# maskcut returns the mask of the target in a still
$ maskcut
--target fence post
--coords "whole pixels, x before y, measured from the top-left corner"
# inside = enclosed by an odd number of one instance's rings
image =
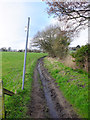
[[[22,87],[22,91],[24,88],[24,83],[25,75],[26,63],[27,50],[28,41],[29,31],[29,27],[30,17],[28,17],[28,23],[27,34],[26,43],[25,50],[24,63],[23,74]]]
[[[0,80],[0,119],[5,118],[5,114],[4,103],[4,97],[3,86],[3,82],[4,81]]]

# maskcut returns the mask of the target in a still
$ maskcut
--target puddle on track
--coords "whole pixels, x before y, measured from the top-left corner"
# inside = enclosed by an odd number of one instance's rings
[[[42,73],[40,65],[41,65],[39,62],[38,67],[38,69],[41,81],[42,81],[43,88],[45,96],[47,103],[48,108],[51,116],[51,118],[59,118],[59,117],[56,110],[51,97],[50,91],[48,86],[48,82],[46,82],[45,77]]]

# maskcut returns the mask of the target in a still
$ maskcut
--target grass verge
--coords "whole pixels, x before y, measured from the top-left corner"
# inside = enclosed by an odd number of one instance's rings
[[[59,62],[54,59],[50,60],[51,59],[46,57],[44,60],[45,66],[48,70],[53,78],[57,80],[56,81],[60,87],[60,89],[65,97],[72,105],[77,114],[81,117],[79,118],[88,118],[88,73],[78,69],[75,70],[71,68],[66,66],[63,64]]]
[[[28,118],[29,116],[27,114],[27,106],[30,101],[30,98],[32,87],[33,73],[35,65],[36,65],[37,59],[46,55],[45,53],[29,53],[27,54],[26,69],[25,79],[24,90],[21,89],[22,85],[22,79],[23,69],[24,57],[24,53],[10,52],[3,52],[2,55],[2,76],[4,88],[5,88],[14,92],[16,92],[16,94],[15,95],[10,97],[6,95],[5,96],[5,106],[6,114],[6,118]]]

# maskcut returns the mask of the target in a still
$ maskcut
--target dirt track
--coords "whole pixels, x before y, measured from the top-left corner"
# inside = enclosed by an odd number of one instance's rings
[[[36,67],[34,71],[34,75],[33,79],[34,79],[33,83],[33,87],[32,92],[31,101],[29,107],[28,114],[29,114],[31,118],[60,118],[60,120],[64,118],[78,118],[74,111],[73,110],[71,105],[66,101],[61,92],[59,89],[59,88],[55,82],[55,81],[50,75],[46,69],[44,67],[43,62],[43,58],[42,58],[38,60]]]

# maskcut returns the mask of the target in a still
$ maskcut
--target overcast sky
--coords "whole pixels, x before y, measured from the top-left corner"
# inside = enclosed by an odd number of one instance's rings
[[[55,20],[47,14],[46,10],[47,6],[45,2],[38,2],[42,0],[33,0],[33,2],[30,0],[0,0],[0,48],[2,47],[6,47],[6,48],[10,47],[14,49],[23,49],[25,48],[26,34],[24,29],[27,24],[28,17],[30,17],[31,18],[30,25],[29,44],[30,43],[30,39],[35,35],[38,30],[42,30],[43,29],[50,24],[54,24]],[[80,37],[74,38],[75,39],[71,44],[71,46],[77,46],[78,44],[81,45],[85,45],[88,41],[88,28],[80,33]]]

